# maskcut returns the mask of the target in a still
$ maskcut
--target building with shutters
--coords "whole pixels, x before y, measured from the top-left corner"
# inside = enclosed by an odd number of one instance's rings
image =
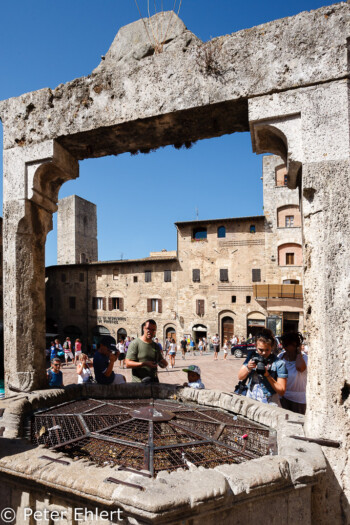
[[[97,261],[97,220],[94,205],[74,196],[64,199],[62,212],[69,216],[69,202],[74,209],[74,222],[64,221],[65,231],[71,227],[75,232],[69,232],[76,248],[70,254],[60,246],[65,240],[58,235],[58,252],[63,253],[66,263],[46,268],[47,332],[82,339],[85,344],[97,342],[100,336],[109,333],[115,337],[140,336],[145,319],[154,318],[158,326],[158,337],[163,341],[170,333],[178,339],[184,335],[193,336],[196,341],[201,336],[211,337],[217,333],[222,340],[235,334],[240,338],[255,334],[264,326],[270,327],[278,334],[288,330],[303,330],[301,224],[298,193],[286,188],[285,168],[278,157],[268,156],[263,160],[264,215],[208,220],[177,222],[177,251],[152,252],[149,257],[133,260]],[[83,218],[89,209],[90,233]],[[58,213],[60,222],[61,200]]]

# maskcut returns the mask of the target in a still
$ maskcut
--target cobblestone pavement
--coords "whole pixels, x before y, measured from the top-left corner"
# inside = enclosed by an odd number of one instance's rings
[[[223,391],[232,392],[237,382],[237,377],[238,371],[245,359],[238,359],[232,356],[228,356],[225,362],[223,358],[223,352],[220,352],[218,360],[214,361],[212,353],[201,356],[198,355],[194,356],[187,354],[185,360],[181,359],[181,354],[176,356],[175,368],[166,370],[159,369],[158,372],[159,379],[161,383],[176,384],[183,384],[187,379],[187,374],[181,370],[191,364],[198,365],[201,369],[201,374],[202,380],[206,388],[211,389],[218,389]],[[77,376],[75,367],[70,363],[67,368],[62,366],[64,384],[66,385],[77,382]],[[124,374],[127,381],[131,382],[131,370],[119,368],[119,362],[114,367],[114,372]]]

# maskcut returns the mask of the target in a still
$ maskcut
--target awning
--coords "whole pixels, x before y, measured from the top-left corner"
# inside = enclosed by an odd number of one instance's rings
[[[298,284],[267,284],[265,285],[253,285],[254,298],[258,299],[277,298],[282,298],[303,299],[303,292],[302,285]]]

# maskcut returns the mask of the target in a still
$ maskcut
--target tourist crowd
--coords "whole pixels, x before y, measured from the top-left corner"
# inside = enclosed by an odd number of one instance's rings
[[[63,387],[63,375],[61,369],[61,357],[67,364],[70,358],[76,367],[78,383],[121,384],[126,382],[125,376],[114,371],[115,362],[119,360],[119,369],[131,368],[132,382],[148,384],[159,383],[157,368],[174,368],[178,345],[170,335],[166,340],[163,349],[156,335],[157,326],[154,320],[148,319],[144,325],[142,337],[136,339],[128,337],[117,342],[110,334],[101,338],[92,360],[82,350],[81,340],[76,339],[73,346],[68,336],[62,346],[58,339],[52,342],[50,351],[51,367],[47,372],[49,387]],[[256,349],[249,353],[238,374],[239,383],[234,392],[264,403],[273,404],[298,413],[305,413],[306,405],[306,389],[308,357],[303,344],[303,336],[298,333],[285,333],[278,345],[271,330],[263,329],[256,337]],[[207,348],[208,343],[205,337],[200,338],[196,346],[192,337],[183,336],[179,346],[183,360],[188,352],[195,357],[197,349],[200,356]],[[189,379],[183,384],[192,388],[205,388],[201,380],[201,370],[196,364],[183,369]],[[234,335],[230,342],[226,337],[222,346],[224,355],[223,359],[226,360],[230,345],[237,344],[238,338]],[[217,360],[220,349],[220,340],[217,333],[212,339],[215,360]]]

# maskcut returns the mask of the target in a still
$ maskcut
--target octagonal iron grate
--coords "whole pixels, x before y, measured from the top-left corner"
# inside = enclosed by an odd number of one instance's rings
[[[34,414],[31,421],[31,439],[34,444],[40,444],[64,453],[74,459],[87,459],[100,466],[120,466],[147,471],[153,476],[163,470],[171,471],[181,467],[187,469],[192,465],[210,468],[226,463],[239,463],[268,454],[268,444],[269,430],[261,426],[222,410],[196,405],[189,405],[168,400],[138,399],[99,400],[95,399],[85,399],[66,403]]]

